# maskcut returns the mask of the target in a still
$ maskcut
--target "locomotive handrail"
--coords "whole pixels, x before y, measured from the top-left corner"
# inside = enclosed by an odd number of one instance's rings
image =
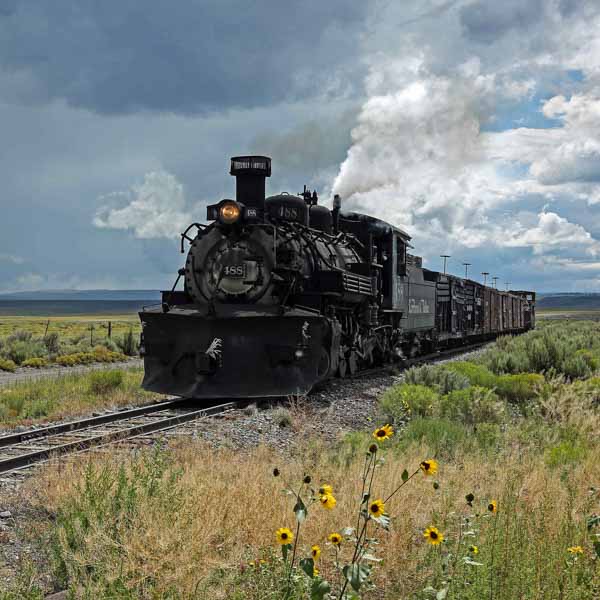
[[[188,236],[187,234],[190,229],[195,226],[200,230],[206,229],[209,225],[202,224],[195,222],[189,225],[181,235],[181,248],[180,253],[183,254],[184,252],[184,239],[187,239],[190,244],[193,242],[193,239]]]

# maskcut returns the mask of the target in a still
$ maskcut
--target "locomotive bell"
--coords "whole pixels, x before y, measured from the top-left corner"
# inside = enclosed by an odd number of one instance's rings
[[[266,177],[270,177],[271,173],[271,158],[263,156],[238,156],[231,158],[230,174],[236,177],[236,201],[247,207],[254,207],[260,209],[264,209],[265,196],[265,183]]]

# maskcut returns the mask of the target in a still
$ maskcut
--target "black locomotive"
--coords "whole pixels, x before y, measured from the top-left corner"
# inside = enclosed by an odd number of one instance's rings
[[[142,327],[141,353],[145,363],[144,389],[190,398],[257,397],[305,394],[317,383],[332,376],[343,377],[369,367],[507,333],[519,333],[535,326],[535,293],[523,291],[504,292],[467,280],[422,268],[422,258],[408,253],[410,236],[402,230],[365,214],[341,211],[341,200],[336,196],[332,210],[318,204],[317,194],[305,189],[301,195],[281,194],[265,198],[265,179],[271,175],[271,158],[260,156],[232,157],[230,173],[236,177],[236,200],[224,200],[207,208],[208,225],[194,223],[182,234],[181,252],[189,241],[187,261],[171,291],[162,292],[162,304],[140,312]],[[174,291],[183,276],[184,291]]]

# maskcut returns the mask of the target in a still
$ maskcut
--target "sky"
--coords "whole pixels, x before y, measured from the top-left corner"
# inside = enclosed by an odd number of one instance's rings
[[[547,292],[600,292],[600,3],[596,0],[375,0],[368,1],[186,0],[170,3],[157,0],[0,0],[0,292],[45,289],[168,289],[186,258],[179,253],[179,233],[192,221],[205,221],[205,206],[234,195],[234,180],[228,175],[229,157],[238,154],[267,154],[274,160],[269,192],[299,192],[304,184],[317,188],[325,205],[339,192],[345,209],[363,211],[400,226],[412,235],[414,250],[429,268],[441,269],[440,253],[450,255],[448,271],[463,275],[466,261],[474,279],[484,271],[498,277],[498,286]]]

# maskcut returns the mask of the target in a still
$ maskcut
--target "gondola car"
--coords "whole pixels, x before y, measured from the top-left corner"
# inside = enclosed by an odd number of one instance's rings
[[[207,224],[194,223],[182,234],[181,251],[189,244],[186,260],[172,289],[162,293],[162,304],[141,311],[142,333],[140,351],[145,361],[144,389],[195,399],[281,396],[307,393],[315,384],[333,376],[344,377],[360,370],[449,347],[525,331],[535,326],[535,293],[529,291],[501,292],[473,281],[423,268],[421,257],[411,254],[410,236],[403,230],[363,213],[341,211],[341,199],[335,196],[332,210],[318,204],[318,193],[305,189],[300,195],[281,193],[266,197],[264,184],[271,173],[271,159],[264,156],[240,156],[231,158],[230,174],[236,178],[236,197],[207,206]],[[183,290],[175,289],[183,278]]]

